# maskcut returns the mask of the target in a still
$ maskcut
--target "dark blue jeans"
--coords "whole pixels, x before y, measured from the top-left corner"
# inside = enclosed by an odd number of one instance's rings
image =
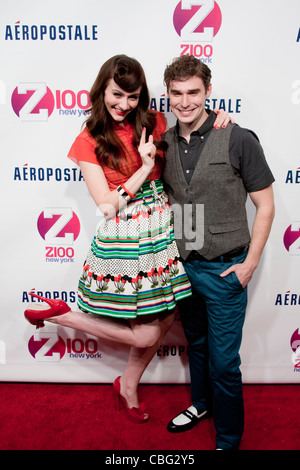
[[[228,262],[213,262],[199,260],[185,261],[184,265],[192,286],[193,295],[179,303],[179,307],[182,324],[188,341],[189,360],[191,380],[191,396],[193,404],[198,410],[212,409],[216,433],[216,446],[225,449],[237,449],[243,433],[244,425],[244,412],[242,382],[240,367],[241,362],[239,352],[247,303],[247,288],[243,289],[235,273],[221,279],[220,274],[234,264],[243,262],[248,253],[244,253]]]

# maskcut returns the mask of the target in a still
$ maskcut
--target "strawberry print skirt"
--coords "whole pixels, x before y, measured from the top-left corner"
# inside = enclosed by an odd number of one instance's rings
[[[78,305],[81,310],[93,314],[132,319],[140,315],[153,314],[174,309],[177,301],[191,294],[191,286],[182,264],[174,237],[173,220],[169,202],[160,180],[145,182],[128,205],[121,209],[115,217],[103,221],[98,227],[83,267],[78,288]]]

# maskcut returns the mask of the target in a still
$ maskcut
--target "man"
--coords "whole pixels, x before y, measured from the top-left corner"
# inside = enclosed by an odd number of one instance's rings
[[[213,127],[216,114],[206,112],[205,103],[212,90],[210,68],[192,56],[181,56],[166,68],[164,77],[172,111],[177,119],[177,124],[162,136],[169,144],[164,176],[172,206],[178,208],[175,212],[175,233],[179,207],[184,218],[187,208],[192,207],[192,231],[194,239],[190,239],[187,220],[182,220],[182,232],[177,240],[179,250],[192,285],[193,295],[182,302],[179,308],[182,324],[188,341],[192,405],[169,422],[168,427],[169,432],[181,432],[190,429],[212,413],[216,430],[216,449],[238,449],[243,432],[244,420],[243,398],[239,351],[247,301],[247,286],[258,264],[270,231],[274,215],[274,208],[272,184],[274,179],[265,159],[262,148],[254,134],[233,124],[218,130]],[[250,236],[245,205],[248,193],[256,209],[250,242]]]

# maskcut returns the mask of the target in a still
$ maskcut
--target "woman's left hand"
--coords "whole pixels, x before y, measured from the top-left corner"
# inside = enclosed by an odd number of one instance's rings
[[[153,142],[154,140],[152,135],[149,136],[149,139],[147,143],[146,140],[146,130],[144,127],[142,133],[140,140],[139,147],[138,145],[138,150],[144,164],[148,165],[150,164],[153,168],[156,152],[156,147]]]
[[[218,129],[221,127],[226,128],[226,127],[230,121],[233,125],[235,123],[234,119],[229,115],[229,113],[223,110],[221,110],[213,109],[214,113],[217,114],[217,117],[215,121],[214,126],[217,130]]]

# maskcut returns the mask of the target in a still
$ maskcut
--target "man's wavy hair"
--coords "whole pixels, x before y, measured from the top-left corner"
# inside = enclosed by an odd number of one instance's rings
[[[169,91],[171,81],[183,81],[192,77],[196,76],[202,79],[205,87],[205,91],[207,91],[210,84],[212,75],[210,70],[207,65],[197,59],[196,57],[188,55],[184,55],[177,58],[175,58],[171,64],[166,67],[164,75],[164,83]]]

